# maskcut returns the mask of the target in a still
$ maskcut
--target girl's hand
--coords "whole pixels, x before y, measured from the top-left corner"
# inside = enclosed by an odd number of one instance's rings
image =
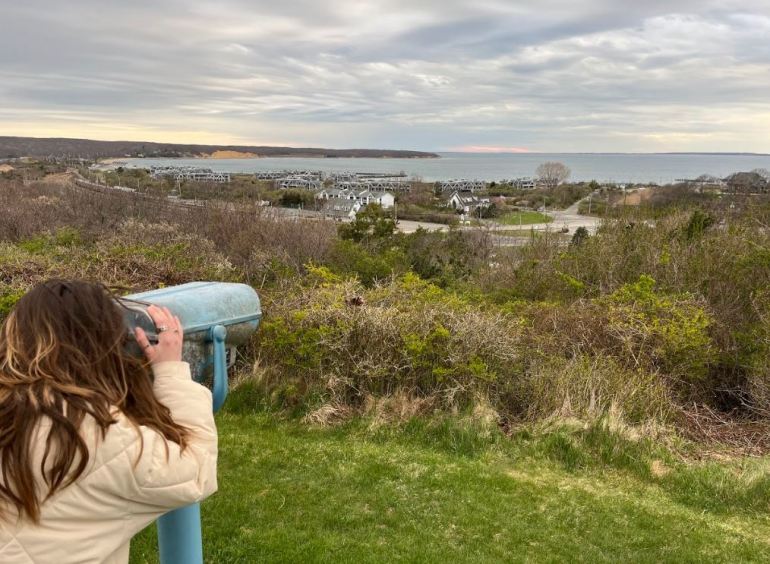
[[[158,332],[158,344],[154,346],[150,343],[144,330],[138,327],[135,330],[136,340],[151,364],[156,364],[168,361],[181,361],[182,357],[183,333],[182,325],[178,317],[172,315],[168,308],[151,305],[146,309],[155,324]]]

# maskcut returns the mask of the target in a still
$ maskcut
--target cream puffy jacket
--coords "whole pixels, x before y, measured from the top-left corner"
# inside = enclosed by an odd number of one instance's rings
[[[193,431],[184,453],[175,443],[166,441],[156,431],[142,426],[138,430],[116,409],[117,424],[111,425],[103,441],[94,421],[87,416],[80,433],[88,444],[91,456],[86,470],[75,483],[60,491],[42,504],[40,524],[8,517],[8,508],[4,508],[6,516],[0,519],[0,564],[55,564],[86,563],[125,564],[128,560],[130,538],[167,511],[201,500],[216,491],[217,434],[213,417],[211,392],[191,379],[189,365],[182,362],[163,362],[154,367],[154,390],[158,399],[170,409],[174,420]],[[36,444],[44,444],[50,421],[41,423]],[[34,467],[38,468],[43,454],[36,448]]]

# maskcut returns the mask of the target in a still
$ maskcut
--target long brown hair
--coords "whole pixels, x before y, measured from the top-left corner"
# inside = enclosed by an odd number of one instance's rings
[[[120,409],[135,426],[143,425],[155,429],[167,439],[185,447],[188,431],[173,421],[170,411],[155,398],[147,362],[124,352],[128,334],[121,310],[111,294],[102,285],[79,281],[51,280],[35,287],[20,299],[0,329],[0,512],[7,503],[15,507],[18,514],[39,522],[41,502],[72,483],[86,470],[89,457],[88,446],[78,431],[87,414],[94,419],[104,439],[110,425],[115,424],[114,407]],[[47,491],[40,492],[36,486],[32,452],[36,447],[44,449],[40,469]],[[42,418],[48,418],[52,423],[44,445],[33,445]]]

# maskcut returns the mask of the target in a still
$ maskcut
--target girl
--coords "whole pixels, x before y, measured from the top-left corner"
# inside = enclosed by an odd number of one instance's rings
[[[151,306],[148,310],[159,332],[158,345],[151,345],[141,328],[135,336],[146,357],[146,362],[124,352],[128,336],[120,306],[102,286],[83,282],[53,280],[37,286],[20,299],[0,329],[0,561],[4,563],[127,563],[130,538],[165,512],[201,500],[216,491],[217,438],[210,391],[192,380],[188,364],[181,361],[183,337],[181,323],[168,310]]]

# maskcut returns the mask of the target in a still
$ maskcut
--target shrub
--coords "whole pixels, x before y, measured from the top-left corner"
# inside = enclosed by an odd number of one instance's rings
[[[301,206],[307,208],[313,208],[315,205],[315,199],[312,192],[305,190],[286,190],[281,193],[280,200],[280,204],[285,207],[297,207]]]
[[[302,274],[304,265],[309,263],[322,264],[326,262],[335,239],[335,225],[331,222],[305,220],[289,220],[261,207],[242,208],[235,212],[229,208],[211,204],[198,210],[198,216],[189,223],[179,224],[180,230],[194,233],[213,242],[217,250],[225,255],[242,273],[245,281],[261,286],[268,282],[276,282],[283,278]]]
[[[290,291],[265,307],[270,314],[258,336],[256,350],[262,366],[268,366],[271,377],[262,381],[284,400],[287,383],[291,383],[293,405],[315,399],[323,404],[363,406],[368,397],[402,396],[428,398],[432,407],[458,411],[481,400],[507,419],[537,419],[554,414],[591,417],[616,408],[632,421],[667,420],[675,410],[673,400],[678,380],[667,369],[680,371],[694,362],[690,349],[679,342],[680,314],[666,311],[665,322],[649,322],[645,315],[669,302],[654,293],[647,280],[612,297],[612,307],[598,300],[585,302],[585,308],[568,312],[557,303],[480,309],[475,301],[432,284],[411,273],[369,291],[356,282],[340,280],[330,272],[314,268],[316,285]],[[625,312],[632,317],[630,322],[641,337],[638,343],[627,341],[632,332],[627,326],[609,323]],[[710,343],[695,341],[702,349]]]
[[[571,242],[572,245],[577,246],[581,245],[585,240],[589,238],[590,235],[588,231],[584,226],[579,226],[575,231],[572,237]]]
[[[655,292],[655,282],[650,276],[641,276],[638,282],[622,286],[607,298],[599,300],[599,304],[607,308],[607,330],[618,340],[631,358],[637,359],[648,358],[651,366],[658,367],[669,377],[691,384],[706,377],[709,366],[716,361],[715,352],[709,332],[713,320],[704,308],[704,304],[700,303],[691,296],[669,296]]]
[[[8,314],[16,303],[24,294],[24,290],[11,287],[4,284],[0,284],[0,321],[2,321]]]
[[[344,223],[338,227],[338,233],[341,239],[346,240],[351,240],[355,242],[375,243],[381,240],[391,238],[395,231],[396,225],[395,220],[378,204],[371,204],[366,206],[356,215],[356,219],[349,223]]]
[[[714,224],[715,220],[712,216],[700,210],[696,209],[691,216],[683,231],[684,236],[688,241],[692,241],[702,236],[707,229]]]
[[[294,381],[296,389],[315,390],[341,404],[362,405],[368,395],[386,396],[402,392],[412,395],[434,397],[446,408],[458,408],[469,404],[478,392],[500,400],[518,369],[516,343],[519,328],[515,320],[505,315],[479,312],[435,286],[422,282],[413,275],[369,291],[354,282],[326,283],[321,287],[305,288],[299,296],[294,293],[284,301],[270,303],[271,318],[266,319],[257,339],[259,359],[279,372],[281,381]],[[360,305],[354,305],[349,296],[361,296]]]
[[[766,418],[770,417],[770,291],[760,291],[754,297],[754,306],[760,321],[742,337],[747,341],[744,347],[747,352],[746,394],[741,398],[744,404],[757,414]]]
[[[41,234],[26,240],[20,242],[19,246],[23,249],[31,253],[44,255],[53,251],[58,247],[72,247],[82,245],[83,241],[80,233],[77,229],[70,227],[60,227],[53,234],[49,233]]]
[[[653,279],[643,276],[637,283],[624,286],[609,296],[591,299],[582,299],[568,305],[555,302],[534,303],[522,300],[509,302],[503,309],[521,317],[527,328],[524,334],[526,362],[536,370],[540,365],[583,358],[598,358],[620,368],[626,374],[637,374],[633,381],[639,381],[639,375],[651,375],[670,391],[666,394],[673,399],[685,400],[692,399],[704,400],[713,396],[716,384],[708,375],[718,361],[717,350],[709,332],[714,321],[702,301],[686,295],[673,296],[655,291]]]
[[[430,232],[420,228],[415,232],[401,237],[399,244],[406,254],[410,268],[421,277],[445,288],[467,280],[484,264],[488,263],[491,253],[491,241],[488,233],[469,233],[453,229],[446,233]]]
[[[95,243],[82,242],[74,232],[65,230],[51,235],[41,235],[14,245],[5,244],[0,247],[0,267],[5,285],[23,292],[35,284],[52,277],[94,280],[126,292],[143,290],[198,280],[239,280],[239,275],[226,258],[217,252],[210,241],[180,233],[175,226],[167,224],[148,224],[128,219],[112,235]]]
[[[356,277],[365,285],[370,287],[376,282],[385,280],[390,277],[402,273],[407,269],[405,255],[397,248],[390,248],[378,253],[368,251],[360,245],[350,240],[339,240],[333,246],[329,254],[328,263],[333,271],[342,274]]]

